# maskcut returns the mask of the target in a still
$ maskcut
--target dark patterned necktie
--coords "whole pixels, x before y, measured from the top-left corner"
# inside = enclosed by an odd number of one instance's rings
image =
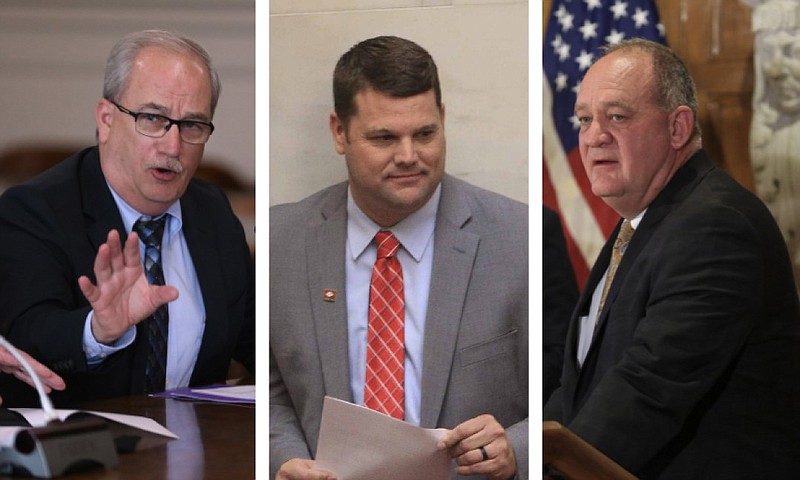
[[[145,389],[147,393],[163,391],[165,387],[168,331],[168,309],[166,304],[159,307],[145,322],[148,340],[148,352],[145,373]],[[149,283],[155,285],[165,285],[161,261],[161,245],[165,224],[166,214],[158,219],[148,219],[142,216],[135,224],[133,229],[145,245],[144,266],[145,273]]]

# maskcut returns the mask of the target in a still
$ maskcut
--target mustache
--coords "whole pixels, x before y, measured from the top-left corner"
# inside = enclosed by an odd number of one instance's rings
[[[146,168],[152,168],[157,169],[168,170],[178,174],[183,173],[184,167],[180,161],[176,159],[172,159],[168,158],[163,160],[153,161],[146,163]]]

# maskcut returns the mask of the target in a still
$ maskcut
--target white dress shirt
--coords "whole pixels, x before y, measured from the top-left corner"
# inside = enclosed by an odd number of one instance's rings
[[[608,275],[608,268],[596,286],[592,296],[589,311],[587,316],[580,317],[579,322],[580,323],[577,354],[578,364],[582,365],[593,340],[595,327],[597,322],[599,304],[602,296],[602,292]],[[647,210],[646,209],[631,220],[631,225],[634,230],[637,228]]]

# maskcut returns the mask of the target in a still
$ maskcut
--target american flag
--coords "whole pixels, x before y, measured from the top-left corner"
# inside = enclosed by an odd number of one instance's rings
[[[588,68],[600,55],[600,47],[628,38],[639,37],[665,43],[665,33],[653,0],[554,0],[548,21],[543,48],[543,62],[545,78],[543,97],[543,154],[543,203],[560,213],[567,240],[570,254],[580,288],[584,285],[589,269],[619,219],[618,215],[601,200],[592,194],[589,182],[581,163],[578,148],[578,125],[573,110],[580,81]]]

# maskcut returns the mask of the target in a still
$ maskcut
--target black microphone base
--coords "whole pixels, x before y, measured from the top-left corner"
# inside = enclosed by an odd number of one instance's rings
[[[41,478],[49,478],[61,476],[74,471],[95,468],[110,468],[118,466],[118,458],[114,443],[105,420],[97,418],[83,418],[64,422],[56,421],[44,427],[30,428],[18,432],[13,447],[0,447],[0,474],[31,476]]]

